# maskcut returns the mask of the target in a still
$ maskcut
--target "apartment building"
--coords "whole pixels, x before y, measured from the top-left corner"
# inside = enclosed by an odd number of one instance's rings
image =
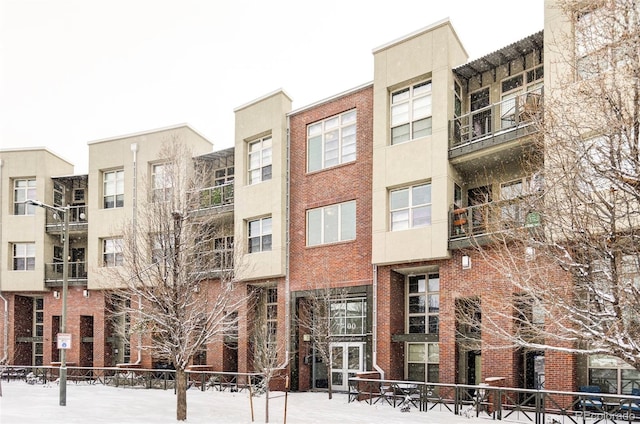
[[[251,322],[263,315],[282,375],[289,374],[294,390],[324,389],[347,390],[347,378],[359,372],[373,372],[385,378],[450,383],[477,384],[492,379],[506,386],[568,390],[590,383],[595,367],[586,357],[543,349],[490,349],[492,334],[461,322],[455,311],[463,304],[472,306],[479,317],[506,324],[510,306],[499,302],[512,297],[514,285],[491,266],[491,256],[477,254],[473,244],[488,244],[497,224],[538,225],[541,218],[533,211],[521,209],[515,201],[537,187],[544,164],[535,144],[544,92],[559,85],[550,34],[569,25],[548,4],[544,30],[508,44],[498,50],[471,62],[451,23],[446,19],[374,49],[374,81],[294,110],[290,96],[280,89],[235,109],[235,140],[233,148],[213,153],[209,141],[185,125],[89,143],[89,175],[70,175],[73,166],[45,149],[2,150],[2,247],[6,265],[0,275],[0,294],[8,312],[1,318],[3,358],[14,364],[50,364],[58,360],[54,337],[60,324],[60,225],[53,213],[21,203],[31,197],[55,206],[71,205],[71,250],[69,331],[78,341],[67,360],[82,366],[104,366],[132,362],[154,367],[154,359],[114,336],[106,311],[104,267],[119,265],[117,223],[135,220],[141,197],[139,182],[161,171],[160,141],[176,136],[192,147],[195,158],[213,163],[207,204],[203,208],[232,224],[230,232],[213,245],[215,267],[235,267],[237,292],[259,300],[239,306],[237,339],[212,344],[193,362],[220,371],[253,371]],[[303,325],[304,305],[323,295],[330,306],[315,318],[329,320],[330,361],[324,360],[308,326]],[[617,379],[640,380],[639,373],[616,361]],[[229,259],[240,251],[237,262]]]

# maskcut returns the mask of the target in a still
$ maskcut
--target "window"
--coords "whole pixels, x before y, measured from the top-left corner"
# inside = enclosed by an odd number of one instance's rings
[[[411,381],[422,381],[435,383],[439,382],[439,347],[438,343],[407,343],[406,347],[407,351],[407,379]]]
[[[350,240],[354,240],[356,235],[356,201],[350,201],[344,203],[328,206],[307,211],[307,245],[312,246]]]
[[[332,301],[330,305],[330,331],[332,336],[353,335],[362,335],[366,333],[366,299],[362,298],[350,299]]]
[[[278,305],[277,288],[268,288],[266,291],[265,308],[266,316],[267,342],[267,352],[276,352],[277,338],[278,314]]]
[[[123,265],[123,240],[118,238],[112,239],[104,239],[102,244],[103,260],[103,267],[112,267],[119,266]]]
[[[534,68],[516,75],[511,76],[503,80],[501,84],[502,97],[501,108],[501,128],[505,129],[515,126],[522,120],[531,120],[531,114],[536,113],[539,109],[542,92],[543,78],[543,66],[541,65]]]
[[[124,207],[124,170],[118,170],[116,171],[103,172],[103,208],[107,209],[112,208]]]
[[[214,238],[214,269],[219,270],[233,269],[234,240],[234,236],[225,236],[225,237]]]
[[[12,249],[13,263],[13,271],[30,271],[35,269],[35,243],[13,243]]]
[[[588,362],[589,385],[600,386],[601,392],[606,393],[630,395],[633,388],[640,386],[640,372],[620,359],[612,356],[602,355],[590,355]]]
[[[60,207],[64,207],[65,193],[65,187],[57,181],[53,181],[53,206]]]
[[[248,249],[250,254],[251,253],[266,251],[271,251],[272,247],[272,217],[266,217],[261,219],[253,220],[248,222],[249,244]]]
[[[407,291],[407,333],[420,334],[439,334],[439,283],[440,281],[438,273],[430,273],[432,274],[413,276],[409,277]]]
[[[391,144],[397,144],[432,134],[432,108],[431,81],[426,81],[402,89],[391,93]]]
[[[173,178],[170,172],[169,164],[156,164],[152,166],[152,198],[153,202],[161,202],[170,200],[173,188]]]
[[[248,184],[250,185],[265,181],[270,180],[272,176],[272,140],[271,136],[268,136],[256,141],[249,143],[248,164]]]
[[[576,72],[579,79],[586,79],[597,76],[602,72],[631,62],[634,66],[633,60],[635,48],[634,46],[638,23],[637,18],[638,14],[626,9],[632,7],[613,2],[607,5],[590,5],[576,14],[575,37]]]
[[[35,206],[30,204],[25,204],[24,202],[29,199],[36,199],[36,179],[16,179],[14,182],[14,215],[35,215]]]
[[[390,192],[390,205],[391,231],[395,231],[426,226],[431,224],[431,184],[427,183],[410,187],[394,190]]]
[[[317,123],[312,124],[307,127],[307,170],[310,172],[349,162],[355,161],[356,157],[356,110],[351,110],[340,115],[329,118]]]
[[[32,360],[32,364],[36,366],[41,366],[44,364],[43,357],[44,357],[43,353],[44,323],[44,298],[38,297],[33,299],[33,336],[32,349],[33,353]]]

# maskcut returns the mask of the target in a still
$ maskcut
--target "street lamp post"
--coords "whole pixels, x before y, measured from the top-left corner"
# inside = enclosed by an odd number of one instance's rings
[[[66,333],[67,296],[68,292],[68,277],[69,255],[69,222],[70,206],[59,207],[48,205],[37,200],[27,199],[25,203],[51,210],[55,212],[62,213],[64,217],[63,240],[63,277],[62,300],[62,312],[60,329],[60,333]],[[66,406],[66,388],[67,378],[66,355],[66,349],[62,348],[60,354],[61,362],[59,376],[59,406]]]

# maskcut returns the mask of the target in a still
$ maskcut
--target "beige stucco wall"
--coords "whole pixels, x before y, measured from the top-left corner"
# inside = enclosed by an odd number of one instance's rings
[[[452,95],[453,91],[453,75],[451,69],[467,61],[467,56],[450,23],[445,20],[395,42],[374,50],[374,106],[373,201],[372,248],[373,262],[377,264],[393,263],[447,257],[448,221],[448,208],[452,201],[453,185],[448,158],[448,121],[453,115]],[[390,145],[390,92],[425,79],[432,79],[432,135],[396,145]],[[421,182],[431,182],[432,196],[432,222],[430,226],[394,232],[390,232],[388,194],[391,189]]]
[[[89,224],[87,253],[88,289],[110,288],[113,282],[102,266],[102,239],[121,236],[124,225],[129,225],[133,222],[134,210],[142,211],[149,196],[148,184],[152,164],[163,161],[160,152],[166,142],[179,141],[192,151],[193,157],[212,151],[212,144],[198,133],[186,125],[174,127],[92,142],[89,143],[89,168],[88,183],[90,188],[87,201],[90,219]],[[103,209],[103,172],[124,169],[124,208]],[[137,197],[134,203],[134,184],[137,184]],[[134,155],[132,148],[133,144],[137,149]]]
[[[287,123],[286,114],[291,111],[291,100],[287,94],[279,90],[235,110],[235,187],[234,218],[235,238],[245,245],[240,247],[243,258],[237,263],[237,278],[247,280],[281,276],[285,275],[286,257],[286,189],[287,155]],[[268,135],[272,136],[272,176],[270,180],[247,186],[248,174],[248,143]],[[248,236],[247,221],[268,216],[272,216],[272,251],[246,254]]]
[[[46,260],[52,256],[52,238],[45,233],[46,210],[42,208],[35,208],[35,215],[13,215],[13,180],[18,179],[36,179],[36,194],[35,199],[47,204],[53,204],[53,187],[52,176],[72,175],[74,165],[44,148],[26,149],[4,150],[0,151],[0,178],[1,184],[0,205],[2,217],[2,233],[0,249],[0,291],[45,291],[44,278],[44,265]],[[13,271],[12,256],[12,244],[17,242],[35,242],[36,252],[35,271]]]

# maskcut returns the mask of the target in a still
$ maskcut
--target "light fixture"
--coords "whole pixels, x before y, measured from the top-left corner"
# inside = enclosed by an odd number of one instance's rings
[[[527,246],[525,249],[525,259],[526,261],[530,261],[534,259],[535,257],[535,248],[530,246]]]
[[[465,269],[470,269],[471,267],[471,258],[469,255],[466,255],[462,256],[462,268]]]
[[[303,341],[306,342],[310,342],[311,340],[311,335],[309,334],[304,334],[303,337]]]
[[[90,295],[90,293],[88,289],[84,289],[83,292],[83,297],[88,298]]]
[[[54,291],[53,292],[53,296],[55,299],[59,299],[60,297],[60,292],[56,290]]]

